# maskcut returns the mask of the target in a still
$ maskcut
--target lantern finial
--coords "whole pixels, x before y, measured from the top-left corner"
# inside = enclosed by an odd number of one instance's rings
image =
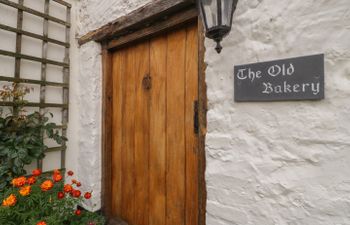
[[[220,54],[222,50],[221,41],[222,40],[216,40],[216,45],[215,50],[216,50],[218,54]]]

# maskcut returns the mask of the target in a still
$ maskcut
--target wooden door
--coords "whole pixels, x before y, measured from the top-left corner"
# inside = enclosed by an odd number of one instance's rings
[[[125,220],[131,225],[198,225],[198,139],[195,128],[195,107],[198,96],[198,38],[197,25],[191,25],[156,37],[113,52],[112,61],[113,88],[112,153],[112,214]]]

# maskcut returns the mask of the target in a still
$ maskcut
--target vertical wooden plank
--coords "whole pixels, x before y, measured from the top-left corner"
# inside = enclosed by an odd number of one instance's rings
[[[122,200],[123,207],[121,215],[122,219],[126,220],[129,224],[134,224],[135,214],[135,194],[135,167],[134,163],[135,155],[134,157],[135,139],[135,111],[136,107],[135,82],[136,78],[135,74],[135,54],[136,52],[135,47],[131,47],[126,50],[126,64],[125,62],[126,70],[124,75],[123,83],[124,87],[123,96],[122,110],[123,115],[122,124],[122,137],[123,141],[122,158]]]
[[[167,72],[167,178],[167,225],[184,225],[185,203],[185,139],[184,126],[185,120],[184,116],[185,102],[185,67],[186,35],[186,30],[182,29],[169,34],[168,39]]]
[[[112,69],[113,63],[112,59],[112,55],[103,45],[102,54],[102,64],[103,74],[102,85],[103,83],[102,108],[102,147],[102,186],[101,194],[102,204],[101,209],[108,218],[112,216],[112,170],[112,136],[113,134],[111,121],[113,120],[113,88]]]
[[[198,79],[203,82],[203,77],[198,78],[198,37],[197,28],[194,26],[189,28],[173,32],[166,36],[155,38],[150,41],[148,51],[144,43],[120,51],[125,51],[125,62],[120,62],[114,57],[114,64],[124,65],[125,71],[114,72],[114,77],[121,76],[125,78],[118,85],[115,79],[113,85],[114,96],[118,95],[116,85],[123,86],[124,90],[120,89],[121,107],[117,107],[122,132],[118,132],[120,137],[114,133],[114,139],[121,139],[120,152],[112,157],[113,165],[113,171],[119,170],[122,175],[119,184],[117,180],[113,187],[113,200],[120,198],[120,201],[113,203],[112,210],[120,208],[121,214],[116,213],[131,224],[192,225],[199,224],[199,220],[203,222],[202,217],[198,211],[198,204],[204,195],[199,196],[198,185],[203,176],[198,176],[198,172],[202,171],[203,165],[198,162],[198,136],[194,134],[193,125],[194,121],[193,108],[193,102],[198,99],[201,105],[205,102],[198,97]],[[143,89],[142,85],[143,72],[148,70],[146,60],[150,61],[149,69],[152,79],[152,89],[148,93]],[[121,185],[119,194],[115,192],[114,187]],[[120,170],[116,164],[117,160],[121,161]],[[117,124],[113,121],[114,129],[118,129]],[[113,146],[117,145],[118,141],[114,141]],[[200,111],[204,106],[200,105]],[[114,180],[116,174],[112,174]],[[201,134],[206,131],[200,130]]]
[[[194,104],[198,99],[198,43],[197,26],[192,26],[187,28],[186,49],[186,100],[185,105],[186,113],[185,111],[186,120],[185,126],[186,140],[186,221],[185,225],[198,225],[198,157],[197,153],[198,147],[198,139],[197,135],[194,131]]]
[[[149,140],[150,135],[149,132],[149,110],[150,90],[143,86],[143,79],[150,76],[149,73],[149,42],[147,41],[135,46],[135,53],[134,58],[135,62],[134,67],[134,71],[136,78],[135,82],[136,90],[135,126],[135,220],[134,224],[141,225],[148,225],[149,193],[149,149],[150,151]]]
[[[112,202],[112,216],[120,216],[122,207],[122,169],[121,165],[122,161],[122,118],[123,85],[124,74],[125,68],[125,51],[121,50],[114,53],[112,62],[113,62],[112,74],[113,84],[113,100],[112,133],[112,186],[111,190]]]
[[[151,102],[150,115],[150,182],[149,180],[150,190],[149,196],[150,200],[149,211],[149,225],[166,225],[166,95],[167,63],[167,36],[162,36],[151,40],[150,47],[150,73],[152,77]]]

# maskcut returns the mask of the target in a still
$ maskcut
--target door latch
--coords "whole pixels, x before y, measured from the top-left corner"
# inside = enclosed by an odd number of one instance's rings
[[[197,99],[195,102],[194,100],[194,107],[193,105],[194,109],[194,133],[197,134],[199,133],[199,107]]]
[[[143,79],[142,81],[142,85],[145,90],[150,90],[152,87],[152,79],[150,75],[151,74],[146,74]]]

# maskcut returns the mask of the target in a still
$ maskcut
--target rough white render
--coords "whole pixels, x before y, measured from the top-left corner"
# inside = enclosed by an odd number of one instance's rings
[[[235,15],[232,32],[223,43],[224,48],[221,56],[214,52],[214,44],[210,41],[206,42],[207,51],[205,60],[208,64],[206,75],[209,102],[208,121],[208,133],[206,142],[207,162],[206,178],[208,191],[207,225],[350,225],[350,107],[349,103],[350,89],[350,5],[348,0],[259,0],[240,1]],[[233,65],[306,55],[325,52],[326,90],[326,99],[318,102],[236,103],[233,99]]]
[[[102,84],[101,73],[102,69],[101,64],[100,46],[94,43],[88,43],[87,45],[83,46],[79,49],[79,71],[78,85],[79,91],[77,96],[79,111],[79,119],[78,117],[79,130],[77,134],[79,148],[77,148],[79,160],[78,158],[77,171],[81,182],[87,187],[94,192],[93,199],[93,204],[96,204],[95,209],[99,208],[101,185],[101,105],[102,107],[101,96],[102,93],[101,88]]]
[[[151,2],[153,0],[116,0],[118,1],[112,0],[81,0],[77,3],[78,11],[78,16],[77,35],[80,36],[85,34],[92,30],[96,29],[136,9],[141,6]]]
[[[241,0],[235,13],[232,32],[223,42],[224,50],[219,56],[214,50],[214,43],[208,39],[206,43],[207,50],[205,59],[208,64],[206,74],[207,78],[209,106],[208,117],[208,133],[206,142],[207,164],[206,176],[208,193],[207,218],[207,225],[350,225],[350,101],[350,5],[348,0]],[[318,102],[238,103],[233,102],[233,65],[313,54],[325,52],[326,80],[326,99]],[[77,130],[78,142],[79,161],[78,168],[80,179],[96,188],[100,192],[101,94],[101,65],[100,48],[98,44],[91,42],[80,48],[78,53],[79,77],[75,84],[77,92],[75,97],[79,107]],[[125,14],[148,2],[137,0],[81,0],[78,4],[77,35],[80,36]],[[99,198],[94,199],[99,205]]]

